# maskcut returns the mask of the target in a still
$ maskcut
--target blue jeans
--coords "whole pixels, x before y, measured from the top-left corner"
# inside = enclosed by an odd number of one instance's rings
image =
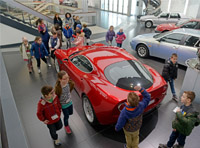
[[[120,44],[121,43],[117,43],[117,47],[122,47],[122,43]]]
[[[64,109],[62,109],[64,116],[64,125],[66,126],[70,125],[68,123],[69,115],[72,115],[73,113],[73,105],[70,105],[70,106]]]
[[[172,147],[174,144],[176,140],[177,140],[177,141],[180,146],[184,146],[185,145],[185,141],[186,137],[187,136],[183,135],[177,131],[173,131],[170,136],[170,138],[167,144],[168,147]]]
[[[165,79],[166,82],[168,83],[169,82],[172,94],[174,95],[172,96],[176,96],[176,94],[174,86],[174,81],[171,77],[170,80],[170,81]]]

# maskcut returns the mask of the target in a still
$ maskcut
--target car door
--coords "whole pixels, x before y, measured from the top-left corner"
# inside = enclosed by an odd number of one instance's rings
[[[156,20],[155,18],[154,25],[164,24],[168,22],[169,14],[170,13],[161,13],[157,18]]]
[[[194,46],[196,46],[198,41],[200,40],[199,37],[187,35],[185,38],[185,39],[180,47],[177,52],[178,58],[178,62],[183,65],[185,65],[185,61],[188,59],[192,58],[196,58],[197,57],[196,52],[197,54],[197,47]]]
[[[181,18],[179,14],[180,13],[171,13],[168,20],[168,23],[177,23],[180,19]]]
[[[159,57],[164,59],[168,59],[171,55],[173,53],[177,53],[177,49],[178,50],[180,46],[179,44],[182,39],[184,36],[183,34],[177,33],[170,33],[172,34],[168,34],[164,36],[157,40],[157,43],[153,45],[153,56]]]

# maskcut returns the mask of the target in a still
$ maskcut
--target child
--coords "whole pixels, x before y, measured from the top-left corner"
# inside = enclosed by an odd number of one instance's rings
[[[116,39],[117,47],[122,47],[122,42],[126,39],[126,35],[124,34],[123,29],[120,29],[116,36]]]
[[[62,46],[62,42],[64,42],[62,36],[62,32],[63,28],[62,30],[59,29],[59,25],[58,24],[54,24],[56,25],[52,26],[51,31],[52,35],[55,31],[57,33],[57,37],[58,37],[60,41],[60,45],[59,48],[63,47]]]
[[[142,114],[144,110],[148,105],[150,101],[150,96],[148,92],[143,88],[139,87],[141,86],[136,86],[133,88],[137,91],[140,91],[141,95],[142,93],[143,98],[142,102],[139,102],[140,100],[139,96],[134,92],[130,92],[128,95],[127,99],[127,103],[125,103],[125,107],[122,110],[119,116],[115,129],[117,131],[121,130],[123,128],[125,135],[126,141],[126,145],[123,147],[130,148],[138,148],[139,140],[139,131],[142,124]]]
[[[38,30],[41,35],[42,39],[42,41],[44,44],[48,52],[49,53],[50,53],[48,44],[49,42],[50,34],[49,36],[48,30],[45,24],[44,23],[43,19],[39,19],[38,21],[39,25],[38,26]]]
[[[184,91],[183,95],[181,97],[181,101],[183,104],[181,107],[176,110],[176,117],[174,121],[172,122],[172,126],[173,130],[170,136],[169,140],[167,144],[159,144],[159,148],[171,148],[173,145],[173,148],[183,148],[185,144],[186,137],[190,135],[194,127],[199,125],[200,124],[200,120],[198,117],[199,113],[195,111],[194,107],[193,107],[192,103],[195,98],[195,93],[191,91]],[[177,139],[178,144],[174,145],[174,144]]]
[[[74,87],[74,83],[71,81],[69,81],[69,77],[67,73],[65,71],[61,71],[58,73],[58,77],[55,88],[55,91],[59,98],[62,108],[62,109],[64,116],[64,121],[65,129],[67,133],[67,134],[71,134],[71,130],[69,126],[68,119],[69,119],[69,115],[72,115],[73,113],[73,107],[71,98],[71,94],[70,94]]]
[[[174,86],[174,81],[177,77],[178,66],[177,59],[178,57],[176,53],[173,53],[171,56],[171,58],[167,60],[164,66],[162,73],[163,78],[164,78],[167,83],[169,82],[171,90],[173,97],[171,98],[177,102],[178,100],[178,98],[177,98]]]
[[[74,41],[73,42],[76,46],[77,47],[83,46],[84,44],[84,33],[81,33],[81,30],[77,30],[76,33],[77,36],[76,37]]]
[[[31,54],[32,58],[35,57],[37,62],[38,73],[40,74],[41,73],[40,68],[40,59],[42,59],[50,68],[51,64],[48,63],[46,58],[44,57],[47,56],[48,58],[48,53],[43,43],[42,44],[42,40],[41,37],[37,36],[35,39],[34,43],[32,45],[31,50]]]
[[[112,26],[111,25],[106,35],[106,43],[107,41],[110,47],[112,44],[113,37],[115,37],[114,27]]]
[[[20,51],[22,56],[25,62],[26,61],[27,62],[27,66],[30,74],[32,73],[32,63],[31,56],[30,52],[31,46],[28,41],[27,38],[23,37],[22,40],[23,41],[20,47]]]
[[[81,23],[79,19],[79,15],[78,17],[77,15],[74,23],[74,30],[76,30],[76,27],[79,23],[81,26]]]
[[[59,48],[60,46],[60,41],[58,37],[57,38],[57,33],[55,32],[53,32],[53,36],[50,37],[49,44],[50,49],[51,53],[51,57],[55,60],[55,55],[54,54],[55,50]]]
[[[41,90],[42,96],[38,103],[37,114],[38,119],[44,123],[45,124],[46,124],[49,130],[51,137],[54,141],[54,143],[56,146],[61,145],[60,140],[59,142],[58,136],[56,132],[58,130],[62,128],[62,122],[60,118],[61,114],[61,106],[60,102],[58,98],[55,94],[54,90],[52,86],[43,86]]]
[[[66,38],[66,46],[67,50],[69,48],[71,48],[71,43],[73,31],[71,27],[70,28],[69,23],[66,23],[66,25],[63,30],[63,33]]]
[[[86,27],[88,26],[85,24],[83,24],[84,30],[83,28],[84,35],[85,33],[86,45],[89,45],[90,39],[90,37],[92,33],[90,29]]]

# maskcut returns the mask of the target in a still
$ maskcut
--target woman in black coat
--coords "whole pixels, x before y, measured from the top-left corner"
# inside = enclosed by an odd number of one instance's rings
[[[63,23],[61,19],[58,14],[55,14],[54,21],[54,25],[57,24],[59,25],[59,29],[62,30],[62,25]]]

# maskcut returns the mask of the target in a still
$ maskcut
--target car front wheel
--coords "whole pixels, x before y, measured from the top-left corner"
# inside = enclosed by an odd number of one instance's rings
[[[153,26],[153,22],[151,21],[146,21],[145,24],[146,29],[147,28],[151,28]]]
[[[59,63],[58,64],[58,60],[55,56],[55,67],[57,74],[60,70]]]
[[[97,124],[97,121],[96,116],[94,112],[94,110],[90,101],[87,96],[84,95],[82,99],[83,103],[83,107],[84,113],[88,121],[91,125],[93,125]]]
[[[145,46],[147,45],[141,44],[137,46],[137,53],[139,57],[145,58],[149,56],[149,51],[147,47]]]

